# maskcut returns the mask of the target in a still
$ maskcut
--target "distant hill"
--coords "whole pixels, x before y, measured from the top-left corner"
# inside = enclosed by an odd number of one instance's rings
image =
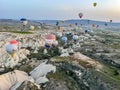
[[[107,25],[112,26],[120,26],[120,23],[116,23],[112,22],[113,23],[109,22],[99,21],[90,20],[88,21],[87,19],[77,20],[78,19],[74,20],[75,19],[71,20],[65,20],[64,23],[65,21],[64,25],[73,24],[78,23],[78,25],[82,24],[85,25],[89,25],[93,24],[98,25],[105,26],[105,23],[107,23]],[[55,25],[57,21],[61,22],[59,23],[62,24],[61,20],[35,20],[38,22],[42,22],[43,23]]]
[[[109,22],[99,21],[89,20],[89,21],[86,19],[80,19],[82,20],[75,19],[77,20],[73,19],[71,20],[66,20],[65,19],[64,24],[62,24],[61,20],[29,20],[29,21],[28,25],[32,25],[30,24],[35,25],[40,25],[40,23],[43,23],[51,25],[56,25],[56,22],[59,21],[60,26],[61,25],[65,25],[68,26],[68,24],[72,24],[75,25],[73,24],[78,23],[78,25],[82,24],[85,25],[89,25],[93,24],[101,26],[105,26],[105,24],[106,22],[108,26],[111,26],[120,27],[120,23],[116,23],[112,22],[113,23]],[[4,25],[2,24],[15,25],[19,25],[22,23],[18,20],[8,19],[0,19],[0,24]]]

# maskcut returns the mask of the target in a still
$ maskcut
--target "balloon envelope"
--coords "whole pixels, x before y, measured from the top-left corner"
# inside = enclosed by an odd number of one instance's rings
[[[56,26],[60,25],[59,24],[58,20],[56,23]]]
[[[17,50],[18,46],[17,48],[17,45],[13,44],[10,44],[6,45],[6,51],[10,54],[14,54]]]
[[[26,21],[28,19],[23,18],[19,19],[22,21]]]
[[[52,47],[47,43],[45,43],[45,47],[48,48]]]
[[[22,18],[19,20],[21,21],[23,25],[27,25],[28,21],[26,20],[28,19]]]
[[[112,20],[109,21],[112,22]]]
[[[56,36],[51,34],[47,35],[46,34],[45,39],[46,43],[51,44],[51,46],[56,39]]]
[[[95,3],[94,1],[93,6],[96,7],[97,5],[96,1]]]
[[[57,40],[53,42],[53,45],[56,46],[58,45],[58,41]]]
[[[95,3],[94,1],[93,6],[96,7],[97,5],[96,1]]]
[[[28,21],[23,21],[22,23],[23,25],[27,25]]]
[[[105,26],[107,26],[107,23],[105,23]]]
[[[75,23],[76,27],[78,24],[79,23]]]
[[[92,27],[95,27],[95,24],[92,24]]]
[[[57,37],[62,37],[62,33],[60,32],[58,32],[57,35]]]
[[[88,33],[88,30],[83,31],[86,33]]]
[[[36,28],[34,26],[30,26],[30,30],[34,30]]]
[[[8,43],[12,44],[16,44],[17,46],[18,42],[16,40],[12,40]]]
[[[81,19],[83,17],[83,13],[80,13],[78,14]]]
[[[69,24],[70,27],[72,27],[72,24]]]
[[[68,38],[64,36],[63,38],[62,36],[62,42],[66,42],[68,39]]]
[[[78,35],[73,35],[72,39],[73,37],[73,40],[78,40],[79,36],[78,38]]]

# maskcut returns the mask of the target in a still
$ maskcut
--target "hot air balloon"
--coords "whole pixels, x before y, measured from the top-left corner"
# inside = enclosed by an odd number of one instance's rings
[[[55,36],[59,37],[57,38],[62,37],[62,33],[61,32],[57,32],[57,35]]]
[[[107,26],[107,23],[105,23],[105,26]]]
[[[75,23],[76,27],[78,24],[79,23]]]
[[[93,6],[96,7],[97,5],[96,1],[95,3],[94,1]]]
[[[98,28],[100,26],[98,25],[95,27]]]
[[[28,29],[33,30],[36,28],[34,26],[29,26],[31,27]]]
[[[18,45],[18,42],[16,40],[12,40],[11,39],[10,44],[13,44]]]
[[[83,13],[80,13],[78,14],[81,19],[83,17]]]
[[[28,21],[27,19],[23,18],[21,19],[20,20],[23,26],[22,30],[24,30],[26,25],[27,25]]]
[[[56,23],[56,26],[60,25],[59,24],[58,20]]]
[[[112,22],[112,20],[109,21]]]
[[[51,34],[49,34],[45,36],[45,42],[49,45],[51,46],[56,39],[56,36]]]
[[[95,26],[95,24],[92,24],[93,29]]]
[[[85,33],[88,33],[88,30],[84,30]]]
[[[72,39],[73,37],[73,40],[78,40],[79,36],[78,38],[78,35],[73,35]]]
[[[20,19],[22,23],[24,26],[27,25],[28,21],[27,19],[23,18],[21,19]]]
[[[69,24],[69,27],[72,27],[72,24]]]
[[[18,47],[18,42],[16,40],[12,40],[9,42],[10,43],[6,45],[6,50],[11,56],[13,58],[16,51],[17,51]]]
[[[65,36],[62,37],[62,42],[67,42],[68,38]]]
[[[53,42],[53,46],[57,46],[58,45],[58,41],[57,40]]]
[[[45,46],[46,48],[50,48],[52,46],[47,43],[45,43]]]

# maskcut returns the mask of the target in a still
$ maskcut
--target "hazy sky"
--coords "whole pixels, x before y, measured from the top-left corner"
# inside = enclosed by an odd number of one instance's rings
[[[120,0],[0,0],[0,18],[19,19],[23,17],[28,19],[41,20],[45,19],[49,20],[54,19],[61,19],[59,20],[66,19],[79,19],[78,14],[80,12],[82,12],[84,14],[83,19],[90,19],[94,20],[109,21],[111,19],[116,22],[120,22]],[[95,7],[93,7],[93,2],[97,2],[97,6]]]

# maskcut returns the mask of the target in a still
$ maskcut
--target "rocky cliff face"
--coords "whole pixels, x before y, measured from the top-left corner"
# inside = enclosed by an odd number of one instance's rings
[[[59,90],[64,87],[66,88],[63,90],[119,90],[119,84],[114,84],[113,86],[113,81],[111,82],[108,81],[110,80],[107,80],[108,77],[104,76],[103,77],[100,71],[99,73],[99,70],[93,67],[87,67],[87,62],[86,65],[84,61],[84,65],[81,66],[76,59],[72,58],[64,57],[60,57],[56,59],[55,58],[51,59],[51,63],[52,63],[57,66],[57,70],[55,74],[49,74],[48,77],[50,78],[50,82],[47,84],[45,89],[42,90]],[[106,78],[106,80],[105,82],[104,78]],[[59,83],[63,82],[62,83],[62,84]]]

